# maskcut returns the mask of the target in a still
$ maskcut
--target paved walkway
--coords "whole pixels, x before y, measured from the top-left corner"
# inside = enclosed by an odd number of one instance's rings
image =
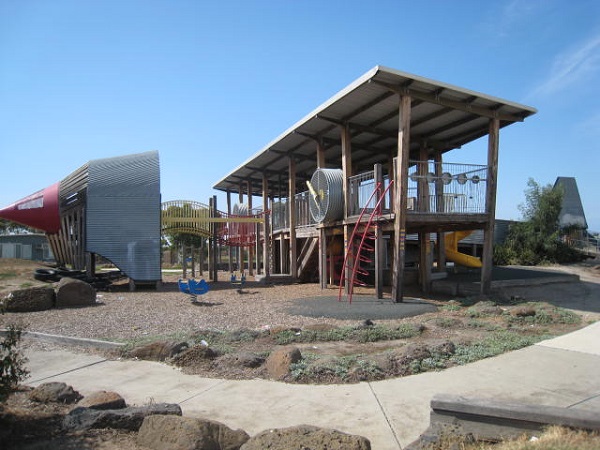
[[[240,381],[213,379],[187,375],[168,365],[143,361],[107,360],[97,356],[61,351],[27,351],[31,376],[27,383],[34,386],[49,381],[64,381],[85,395],[96,390],[113,390],[120,393],[129,404],[143,404],[150,401],[179,403],[185,415],[209,418],[220,421],[233,428],[242,428],[252,435],[269,428],[308,424],[332,428],[370,438],[374,450],[395,450],[403,448],[417,438],[428,426],[430,400],[435,394],[444,393],[527,403],[600,411],[600,321],[581,330],[514,352],[448,370],[377,382],[348,385],[328,385],[324,386],[294,385],[262,380]]]

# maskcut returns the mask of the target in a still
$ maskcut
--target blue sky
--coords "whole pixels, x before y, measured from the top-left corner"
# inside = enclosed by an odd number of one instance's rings
[[[596,0],[429,1],[279,0],[270,1],[98,0],[0,0],[0,208],[64,178],[89,160],[152,150],[160,151],[162,200],[187,199],[208,202],[213,184],[331,96],[376,65],[382,65],[532,106],[540,110],[535,116],[501,131],[497,218],[518,219],[529,176],[541,184],[554,183],[557,176],[576,176],[590,229],[600,231],[599,181],[600,175],[600,2]],[[453,162],[485,163],[486,138],[452,153]]]

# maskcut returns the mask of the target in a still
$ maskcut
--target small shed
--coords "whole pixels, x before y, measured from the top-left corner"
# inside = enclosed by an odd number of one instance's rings
[[[20,234],[0,235],[0,258],[10,258],[31,260],[40,261],[46,261],[55,260],[45,234]]]

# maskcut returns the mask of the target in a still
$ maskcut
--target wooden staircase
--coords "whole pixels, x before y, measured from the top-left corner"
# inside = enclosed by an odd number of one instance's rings
[[[314,281],[315,276],[318,276],[318,237],[310,237],[305,240],[298,257],[298,261],[297,278],[301,281],[309,282],[310,281]]]

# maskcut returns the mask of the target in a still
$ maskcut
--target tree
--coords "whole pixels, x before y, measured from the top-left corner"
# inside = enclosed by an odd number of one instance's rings
[[[36,232],[31,228],[23,225],[4,219],[0,219],[0,234],[4,234],[27,233],[31,233]]]
[[[494,247],[494,259],[496,264],[510,264],[533,265],[548,263],[563,263],[581,260],[581,254],[561,240],[561,230],[559,224],[559,215],[562,207],[563,191],[550,185],[541,186],[534,180],[530,178],[527,183],[528,187],[525,191],[525,204],[519,207],[523,216],[524,221],[513,224],[510,228],[504,244]]]

